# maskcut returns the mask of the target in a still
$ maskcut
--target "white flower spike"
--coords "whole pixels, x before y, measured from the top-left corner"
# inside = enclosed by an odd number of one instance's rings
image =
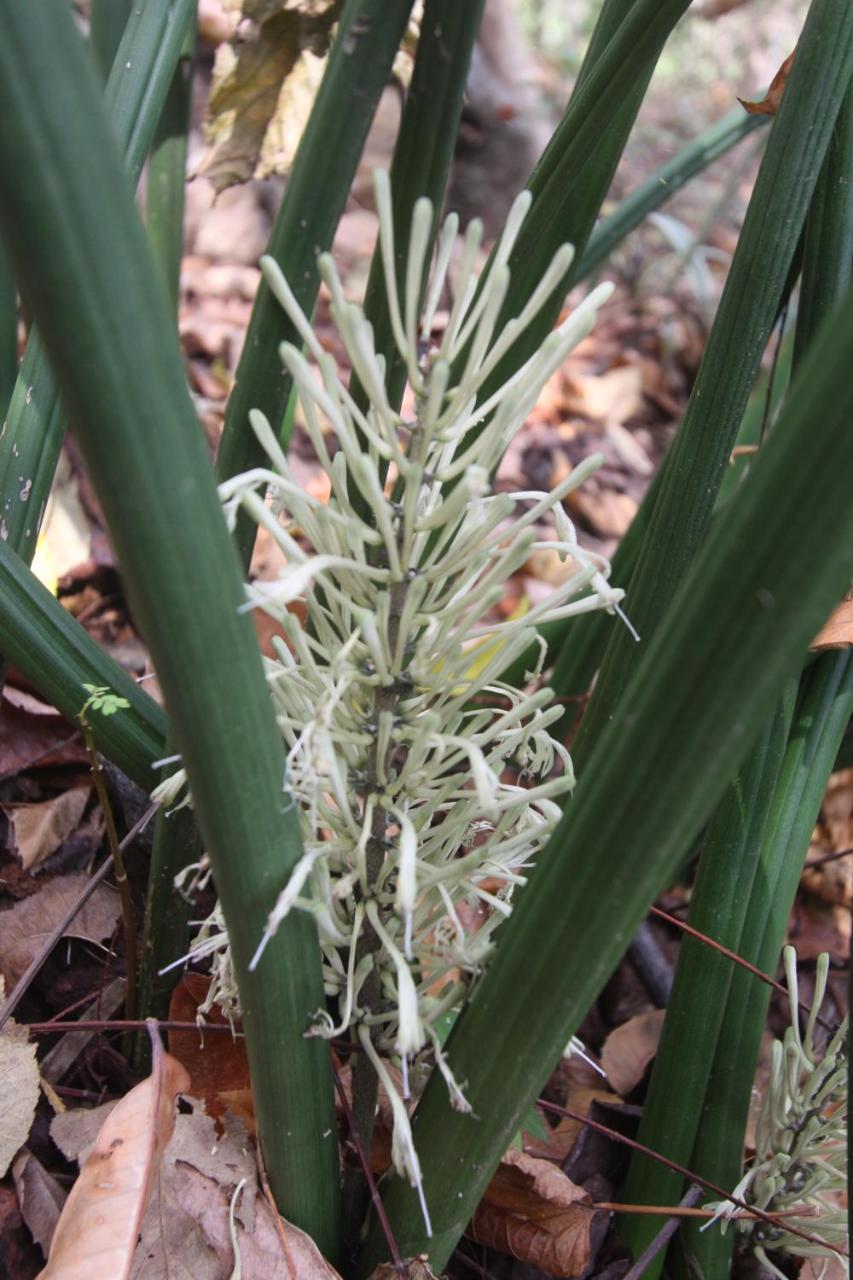
[[[465,988],[460,975],[479,973],[489,954],[493,930],[510,911],[513,891],[548,840],[574,778],[568,754],[548,732],[560,713],[544,690],[527,694],[500,680],[502,671],[536,639],[535,623],[601,608],[615,612],[624,593],[609,586],[607,561],[581,548],[562,502],[600,460],[585,462],[553,494],[492,495],[489,480],[548,378],[590,328],[611,286],[598,286],[504,385],[479,403],[486,381],[558,286],[573,252],[561,247],[521,315],[501,325],[501,310],[510,283],[508,260],[532,199],[527,191],[517,198],[488,271],[478,281],[473,271],[482,229],[472,223],[465,238],[450,316],[437,348],[430,341],[450,268],[458,222],[452,215],[438,238],[435,273],[418,308],[433,210],[425,200],[416,204],[402,298],[397,291],[390,183],[380,172],[375,181],[392,334],[414,393],[415,413],[406,419],[387,401],[385,368],[362,310],[348,301],[328,255],[319,264],[331,294],[331,314],[370,407],[360,411],[273,260],[263,259],[264,278],[292,322],[308,355],[285,343],[280,355],[298,390],[305,426],[332,493],[326,505],[301,492],[270,426],[256,411],[251,422],[270,464],[229,481],[220,490],[230,522],[242,507],[274,535],[289,562],[279,582],[247,589],[247,602],[278,618],[289,640],[266,665],[271,695],[288,754],[288,786],[300,814],[305,855],[282,890],[253,963],[263,965],[263,943],[297,908],[314,914],[323,948],[325,989],[337,1017],[319,1010],[313,1034],[354,1033],[389,1090],[395,1119],[394,1164],[418,1186],[420,1175],[405,1107],[381,1059],[396,1058],[407,1077],[427,1056],[437,1063],[456,1107],[468,1107],[442,1047],[437,1024],[460,1006]],[[534,547],[553,549],[575,567],[569,579],[525,618],[494,622],[491,611]],[[227,942],[218,916],[203,929],[193,955],[215,952]],[[213,974],[219,984],[234,977],[220,955]],[[304,624],[286,606],[298,596],[306,601]],[[366,999],[367,976],[376,969],[380,996]],[[538,529],[555,516],[554,535],[541,537]],[[233,1001],[234,987],[218,994]]]

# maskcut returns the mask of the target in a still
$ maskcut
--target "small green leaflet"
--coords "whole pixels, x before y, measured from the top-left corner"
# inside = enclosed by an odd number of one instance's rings
[[[129,708],[130,704],[127,699],[114,693],[106,686],[95,686],[84,682],[83,687],[89,695],[81,709],[80,715],[84,716],[90,710],[97,711],[105,716],[109,716],[121,709]]]

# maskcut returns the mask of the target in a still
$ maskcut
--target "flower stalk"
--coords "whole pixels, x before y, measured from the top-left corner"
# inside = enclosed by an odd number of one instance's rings
[[[755,1157],[733,1194],[768,1214],[784,1214],[785,1222],[774,1226],[737,1217],[736,1223],[746,1245],[772,1274],[785,1280],[785,1275],[768,1256],[767,1249],[804,1257],[828,1257],[842,1252],[847,1238],[847,1211],[839,1202],[847,1188],[847,1015],[821,1052],[817,1042],[820,1009],[826,992],[829,958],[825,952],[818,958],[814,997],[804,1033],[800,1034],[798,980],[794,947],[787,946],[784,953],[792,1020],[782,1040],[773,1042],[770,1079],[757,1124]],[[732,1201],[707,1207],[716,1209],[715,1217],[724,1232],[732,1215]],[[805,1230],[819,1241],[808,1240],[788,1226]]]
[[[572,761],[547,730],[560,715],[547,690],[519,691],[497,679],[504,665],[532,642],[535,622],[597,607],[617,612],[622,593],[608,585],[608,562],[581,549],[562,502],[600,461],[589,459],[552,493],[491,494],[489,477],[550,376],[589,329],[611,286],[597,288],[504,384],[478,405],[479,390],[510,347],[535,319],[571,262],[572,249],[560,247],[529,302],[515,319],[496,325],[510,282],[507,261],[530,207],[529,192],[517,198],[487,274],[478,283],[475,272],[482,228],[475,222],[466,231],[447,325],[434,333],[459,226],[452,214],[438,236],[435,269],[419,305],[432,240],[433,208],[425,198],[414,205],[403,287],[398,293],[390,183],[380,172],[376,184],[388,317],[398,357],[406,368],[413,410],[397,412],[386,392],[386,363],[361,308],[348,301],[330,256],[321,254],[318,267],[331,296],[331,314],[368,403],[363,410],[350,394],[275,262],[263,260],[265,278],[300,342],[281,344],[281,360],[297,388],[306,430],[331,488],[327,504],[302,491],[266,417],[254,410],[250,423],[269,462],[219,486],[230,527],[244,513],[268,530],[288,562],[278,582],[249,584],[245,608],[261,607],[278,621],[285,636],[266,665],[268,683],[287,752],[287,774],[302,828],[304,855],[284,884],[251,964],[261,969],[267,943],[295,909],[312,914],[321,938],[327,1008],[317,1010],[311,1034],[328,1037],[349,1032],[354,1044],[353,1108],[356,1139],[368,1149],[380,1079],[389,1091],[394,1117],[393,1164],[419,1191],[426,1230],[429,1219],[406,1107],[432,1061],[438,1065],[455,1108],[470,1109],[442,1049],[441,1020],[460,1008],[469,980],[480,972],[491,951],[493,930],[510,913],[512,896],[559,818],[559,800],[573,787]],[[524,617],[493,620],[506,582],[536,548],[552,549],[573,564],[566,583]],[[232,1007],[235,996],[222,917],[215,915],[200,934],[192,954],[213,956],[212,998]],[[361,1188],[350,1180],[350,1234],[360,1222]],[[288,606],[304,599],[305,623]]]

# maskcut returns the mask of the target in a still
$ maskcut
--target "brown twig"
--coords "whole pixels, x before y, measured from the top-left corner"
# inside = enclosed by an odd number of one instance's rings
[[[256,1146],[257,1166],[262,1189],[265,1198],[274,1215],[274,1221],[281,1246],[292,1280],[298,1280],[298,1273],[291,1254],[285,1228],[284,1220],[280,1213],[270,1186],[264,1162],[260,1141]]]
[[[335,1084],[347,1122],[350,1134],[377,1216],[386,1239],[395,1270],[400,1280],[405,1280],[406,1270],[397,1243],[370,1167],[369,1160],[354,1124],[353,1113],[337,1068],[333,1061]]]
[[[643,1251],[622,1280],[641,1280],[649,1264],[656,1256],[664,1250],[679,1227],[682,1214],[691,1212],[693,1207],[702,1196],[702,1188],[694,1183],[689,1188],[680,1202],[678,1210],[670,1213],[668,1219]]]
[[[775,1227],[784,1226],[787,1231],[823,1248],[828,1248],[842,1257],[848,1257],[847,1253],[823,1240],[782,1221],[778,1215],[767,1213],[750,1204],[709,1180],[703,1178],[684,1166],[665,1157],[651,1148],[577,1112],[541,1098],[536,1101],[543,1109],[571,1119],[652,1159],[700,1186]]]
[[[589,1206],[590,1211],[607,1211],[637,1215],[695,1218],[709,1220],[715,1216],[715,1210],[688,1207],[683,1200],[678,1206],[670,1206],[631,1204],[605,1201],[596,1202]],[[786,1210],[777,1210],[775,1215],[781,1218],[796,1216],[818,1216],[818,1211],[811,1206],[802,1205]],[[739,1212],[736,1216],[737,1221],[750,1220],[757,1221],[761,1220],[758,1214],[753,1210]]]
[[[113,862],[111,857],[103,863],[93,875],[79,896],[45,940],[37,954],[15,986],[0,1010],[0,1030],[12,1014],[52,950],[62,937],[70,924],[112,868]],[[144,827],[156,811],[158,805],[152,804],[122,840],[120,847],[123,851]],[[145,1028],[145,1022],[140,1027]]]
[[[735,952],[676,917],[653,905],[649,912],[675,927],[731,960],[771,987],[782,995],[790,1002],[790,994],[786,986],[749,962]],[[833,1034],[837,1028],[818,1013],[816,1021],[826,1030]],[[798,1009],[808,1017],[811,1016],[811,1008],[803,1002],[799,1002]]]
[[[853,848],[847,848],[840,851],[829,853],[806,863],[803,870],[807,870],[825,865],[841,859],[848,856],[853,855]]]
[[[82,711],[79,718],[84,741],[90,758],[91,774],[104,819],[108,845],[115,870],[115,880],[120,899],[125,941],[126,967],[125,1013],[128,1020],[132,1020],[136,1011],[136,943],[131,892],[110,802],[91,727]]]
[[[232,1029],[228,1023],[198,1023],[194,1021],[141,1019],[105,1019],[57,1020],[27,1023],[28,1030],[36,1034],[49,1034],[55,1032],[73,1030],[108,1031],[122,1032],[145,1030],[149,1022],[155,1021],[161,1031],[196,1031],[200,1034],[211,1032],[226,1032],[236,1038],[243,1038],[244,1032]]]

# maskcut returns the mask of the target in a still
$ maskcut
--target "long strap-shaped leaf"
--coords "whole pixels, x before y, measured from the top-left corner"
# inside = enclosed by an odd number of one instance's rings
[[[680,946],[674,982],[642,1117],[638,1140],[668,1159],[688,1166],[699,1125],[718,1126],[722,1117],[704,1110],[706,1091],[727,1010],[736,967],[730,959],[693,938],[685,936]],[[743,931],[756,878],[762,874],[762,841],[774,801],[796,699],[797,681],[793,679],[736,778],[727,788],[708,828],[691,897],[689,926],[756,964],[744,947]],[[662,1204],[679,1201],[683,1178],[658,1162],[633,1158],[621,1198],[627,1203]],[[620,1220],[620,1237],[637,1258],[661,1226],[661,1219],[627,1214]],[[663,1253],[647,1268],[650,1279],[659,1273],[665,1257]],[[712,1176],[704,1167],[695,1171],[703,1176]]]
[[[17,295],[16,286],[5,253],[0,249],[0,415],[5,417],[17,376],[18,366],[17,332],[18,328]]]
[[[29,564],[32,558],[46,501],[53,478],[65,428],[64,414],[49,361],[37,330],[30,336],[14,389],[0,445],[0,493],[3,497],[3,536]],[[136,186],[195,6],[194,0],[176,0],[169,4],[149,4],[133,7],[105,92],[104,103],[116,139],[122,151],[130,186]]]
[[[853,654],[846,652],[823,654],[804,675],[799,704],[783,764],[777,794],[761,846],[742,931],[743,956],[765,972],[775,971],[786,938],[791,912],[811,836],[839,744],[853,707]],[[770,994],[769,988],[739,967],[733,976],[702,1107],[703,1122],[686,1165],[718,1184],[732,1189],[741,1177],[745,1131]],[[719,1275],[728,1273],[733,1242],[731,1236],[709,1229],[701,1234],[686,1230],[686,1249],[701,1260],[703,1275]]]
[[[776,312],[822,162],[853,68],[853,9],[848,0],[813,0],[798,46],[791,74],[773,127],[732,265],[684,419],[663,467],[624,606],[644,644],[648,643],[706,534],[719,487]],[[625,628],[614,628],[592,698],[574,746],[579,771],[607,720],[615,714],[622,690],[640,659],[641,648]]]
[[[470,61],[483,10],[484,0],[471,0],[465,5],[455,0],[426,0],[415,62],[390,170],[398,294],[403,297],[412,211],[419,197],[428,197],[434,209],[431,243],[435,236],[456,141]],[[394,341],[390,320],[381,251],[377,245],[371,264],[365,296],[365,314],[373,326],[375,350],[386,357],[386,391],[391,405],[400,405],[407,375]],[[364,406],[367,402],[364,391],[354,378],[351,390],[358,404]]]
[[[238,560],[224,524],[201,432],[195,419],[174,337],[169,305],[131,196],[89,64],[65,0],[43,0],[35,7],[2,0],[3,40],[0,44],[0,220],[23,296],[38,324],[114,541],[136,617],[150,649],[166,698],[172,730],[188,771],[197,815],[229,928],[243,1008],[264,1155],[275,1195],[290,1217],[311,1233],[328,1257],[337,1249],[338,1162],[328,1047],[303,1037],[307,1022],[323,1001],[319,948],[313,921],[297,915],[272,941],[256,974],[247,969],[271,906],[301,851],[297,817],[283,789],[284,758],[251,621],[238,612],[243,596]]]
[[[125,30],[131,7],[131,0],[91,0],[90,17],[90,50],[103,82],[106,83],[114,64],[115,55]]]
[[[663,45],[691,0],[608,0],[584,67],[584,72],[557,129],[527,183],[535,199],[509,259],[511,280],[497,328],[520,310],[540,280],[558,245],[569,241],[582,253],[606,194],[642,97]],[[552,299],[499,365],[480,394],[484,398],[501,385],[539,346],[553,324],[563,300],[575,276],[571,267],[564,281],[556,287]]]
[[[148,167],[146,197],[146,226],[155,257],[159,263],[176,310],[179,302],[180,271],[183,252],[186,174],[197,29],[193,20],[187,32],[181,52],[158,122],[152,144]]]
[[[693,178],[735,147],[749,134],[767,125],[768,116],[746,113],[739,107],[704,130],[640,184],[596,227],[576,268],[575,280],[583,280],[594,272],[632,230],[639,226],[646,216],[662,206]]]
[[[724,797],[709,830],[691,899],[690,924],[759,967],[775,969],[784,939],[789,912],[819,804],[851,701],[846,666],[833,654],[821,656],[805,673],[801,703],[778,787],[781,761],[768,746],[767,737],[775,740],[778,714]],[[659,1153],[725,1186],[738,1181],[745,1118],[767,1003],[755,980],[738,975],[729,961],[688,937],[680,948],[673,992],[645,1104],[639,1138]],[[796,363],[802,358],[820,322],[833,311],[849,280],[853,261],[853,199],[847,179],[853,163],[853,91],[848,91],[808,214],[802,284],[797,318]],[[681,1196],[681,1179],[665,1167],[638,1156],[633,1159],[623,1196],[628,1203],[667,1204]],[[624,1215],[622,1236],[638,1255],[662,1224],[645,1215]],[[702,1233],[692,1242],[714,1266],[703,1273],[716,1275],[732,1242],[715,1231]],[[798,824],[795,840],[789,827],[793,818]]]
[[[442,1081],[432,1078],[416,1113],[415,1132],[436,1237],[425,1240],[416,1199],[398,1178],[389,1185],[385,1205],[405,1256],[428,1250],[434,1269],[443,1266],[508,1143],[586,1009],[614,968],[645,912],[715,802],[819,625],[842,590],[853,569],[853,505],[848,501],[853,464],[853,384],[849,376],[849,353],[853,344],[853,290],[809,353],[774,432],[749,482],[732,503],[726,523],[715,528],[652,641],[624,696],[625,720],[603,732],[578,788],[508,926],[499,932],[496,955],[447,1044],[449,1060],[479,1119],[452,1113]],[[381,1239],[373,1234],[370,1262],[382,1252]]]
[[[414,0],[348,0],[329,57],[328,64],[295,158],[267,251],[278,262],[306,315],[313,311],[319,284],[317,255],[329,249],[347,198],[377,102],[388,79]],[[264,281],[260,283],[234,385],[229,398],[217,462],[217,475],[224,480],[261,462],[262,452],[249,425],[249,409],[262,411],[277,430],[282,422],[292,385],[282,368],[278,350],[283,341],[301,341]],[[257,530],[253,522],[241,518],[238,523],[238,544],[245,562],[249,561]]]

